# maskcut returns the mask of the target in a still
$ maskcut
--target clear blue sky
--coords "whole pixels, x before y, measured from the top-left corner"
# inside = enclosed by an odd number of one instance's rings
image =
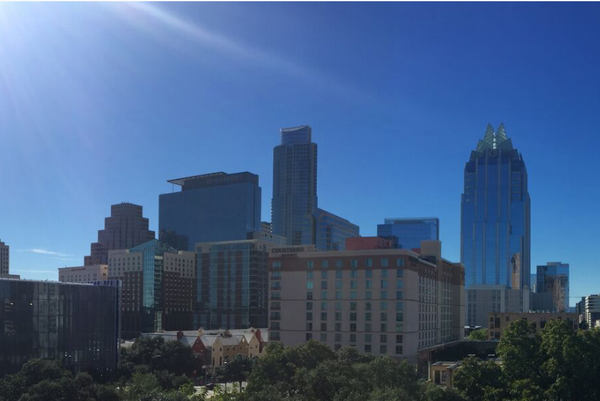
[[[360,225],[362,235],[372,235],[386,216],[439,216],[445,257],[459,260],[460,195],[462,191],[464,165],[489,121],[494,127],[504,121],[509,136],[525,158],[529,174],[532,203],[532,266],[549,261],[570,262],[572,296],[600,292],[598,265],[600,177],[598,163],[600,92],[600,4],[437,3],[421,4],[258,3],[194,4],[4,3],[0,5],[0,238],[11,246],[11,270],[25,278],[57,279],[57,267],[81,264],[113,203],[128,201],[143,205],[152,228],[157,230],[158,194],[171,191],[168,179],[217,171],[258,173],[263,191],[263,220],[269,220],[272,185],[272,149],[278,142],[278,128],[309,123],[319,147],[318,204]]]

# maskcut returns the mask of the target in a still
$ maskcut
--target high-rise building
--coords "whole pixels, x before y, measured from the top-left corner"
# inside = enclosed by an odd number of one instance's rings
[[[549,310],[556,312],[565,312],[569,310],[569,264],[558,262],[549,262],[545,265],[537,266],[537,278],[536,293],[542,296],[547,295],[547,300],[546,304],[536,307],[536,309]]]
[[[292,245],[307,244],[315,244],[313,215],[317,208],[317,144],[312,142],[311,137],[312,131],[310,126],[304,125],[298,127],[281,129],[281,143],[274,148],[272,214],[272,227],[273,233],[287,238],[288,244]]]
[[[119,295],[118,282],[103,281],[92,284],[80,284],[7,279],[0,279],[0,328],[0,378],[5,374],[18,372],[23,364],[33,358],[60,360],[65,367],[77,371],[86,371],[93,369],[105,375],[110,375],[116,371],[118,359],[119,319]]]
[[[159,233],[161,242],[168,244],[177,249],[190,251],[194,251],[196,243],[203,242],[245,240],[250,232],[261,232],[261,190],[258,176],[248,172],[229,174],[222,172],[208,174],[170,180],[172,184],[181,186],[181,191],[159,195]]]
[[[109,251],[108,275],[110,280],[120,280],[122,284],[121,298],[122,302],[122,331],[124,339],[138,336],[141,332],[154,332],[160,330],[188,330],[193,328],[193,314],[195,306],[196,264],[196,256],[195,252],[179,251],[155,239],[130,249]]]
[[[0,275],[8,275],[9,273],[9,246],[4,243],[5,242],[0,241]]]
[[[98,231],[98,242],[91,244],[91,255],[84,258],[84,265],[106,265],[108,262],[108,250],[127,249],[148,241],[155,238],[155,233],[149,229],[149,223],[148,219],[143,217],[143,210],[142,206],[129,203],[116,204],[111,206],[111,216],[105,219],[105,228]]]
[[[359,227],[347,220],[327,211],[317,208],[314,214],[315,222],[315,245],[318,250],[327,251],[344,250],[347,238],[359,237]]]
[[[464,191],[461,202],[461,261],[465,267],[467,288],[471,285],[504,285],[512,288],[514,280],[512,272],[515,267],[515,262],[519,262],[520,275],[516,280],[521,288],[530,287],[530,199],[528,191],[527,171],[521,154],[513,147],[511,139],[506,136],[504,125],[500,124],[496,132],[488,125],[484,138],[480,140],[475,150],[471,152],[470,160],[466,163],[464,173]]]
[[[439,240],[439,219],[434,217],[427,218],[386,218],[385,223],[377,226],[377,236],[391,240],[394,248],[409,249],[415,249],[420,247],[421,241],[434,240]]]
[[[582,307],[583,317],[586,323],[588,328],[596,327],[596,322],[600,320],[600,295],[596,294],[596,295],[592,294],[582,298]]]
[[[269,315],[269,340],[282,342],[285,346],[296,346],[312,339],[323,342],[335,350],[349,345],[368,353],[406,358],[416,361],[423,350],[435,348],[462,339],[464,335],[464,268],[458,263],[449,262],[441,257],[441,243],[437,241],[425,241],[421,247],[423,254],[401,249],[371,249],[333,252],[315,251],[313,246],[291,246],[271,249],[269,261],[270,286]]]
[[[211,329],[246,329],[252,327],[267,327],[268,288],[267,261],[270,249],[274,244],[263,240],[253,239],[253,240],[201,243],[196,245],[198,257],[196,326]]]

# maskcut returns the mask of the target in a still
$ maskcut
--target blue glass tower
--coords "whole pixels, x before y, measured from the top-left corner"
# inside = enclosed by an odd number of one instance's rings
[[[377,236],[392,240],[393,248],[412,249],[421,247],[421,241],[428,240],[439,240],[439,218],[400,218],[396,219],[386,218],[384,223],[377,226]]]
[[[551,301],[551,306],[544,309],[555,310],[559,312],[563,312],[569,310],[569,272],[570,268],[569,264],[558,262],[549,262],[545,265],[537,266],[537,293],[547,293]]]
[[[281,144],[274,148],[273,187],[272,212],[272,229],[274,234],[286,237],[289,245],[315,244],[315,221],[314,214],[317,208],[317,145],[311,141],[311,127],[307,125],[297,127],[281,129]]]
[[[495,132],[489,124],[484,137],[471,153],[470,160],[466,163],[464,171],[464,190],[461,200],[461,261],[465,267],[465,278],[466,286],[477,285],[503,285],[515,289],[522,289],[530,285],[530,199],[528,191],[527,170],[521,154],[513,146],[511,139],[506,136],[504,125],[502,123]]]
[[[324,251],[332,251],[345,250],[345,242],[346,238],[359,236],[359,227],[347,220],[327,211],[317,208],[315,215],[315,231],[316,249]]]
[[[161,242],[166,243],[179,250],[195,251],[195,243],[204,242],[242,240],[248,239],[248,233],[261,231],[261,189],[258,184],[258,176],[248,172],[234,174],[214,173],[172,180],[168,182],[181,186],[182,191],[159,195],[159,233]]]

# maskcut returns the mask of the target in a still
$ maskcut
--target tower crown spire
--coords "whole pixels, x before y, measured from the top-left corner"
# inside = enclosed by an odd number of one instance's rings
[[[487,150],[494,150],[496,149],[509,150],[513,149],[512,145],[512,141],[507,137],[504,125],[502,122],[495,132],[492,125],[488,123],[483,139],[478,142],[477,148],[477,152],[483,152]]]

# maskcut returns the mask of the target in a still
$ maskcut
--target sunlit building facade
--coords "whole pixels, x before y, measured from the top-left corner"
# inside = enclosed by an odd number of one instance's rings
[[[5,242],[0,241],[0,275],[8,275],[9,273],[9,246],[4,243]]]
[[[548,307],[538,309],[548,309],[557,312],[566,312],[569,308],[569,286],[570,288],[569,272],[570,268],[569,264],[558,262],[549,262],[545,265],[537,266],[537,284],[536,286],[537,294],[547,294],[550,301]]]

